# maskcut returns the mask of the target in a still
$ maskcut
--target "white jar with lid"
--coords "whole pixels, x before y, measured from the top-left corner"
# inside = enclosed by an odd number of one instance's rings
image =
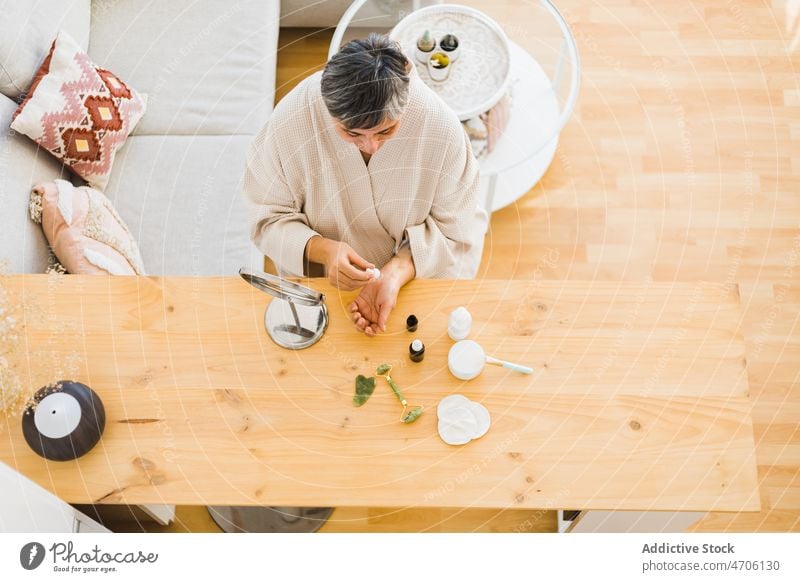
[[[455,341],[459,341],[465,339],[470,333],[472,321],[472,317],[468,310],[464,307],[460,306],[451,313],[448,320],[448,335]]]

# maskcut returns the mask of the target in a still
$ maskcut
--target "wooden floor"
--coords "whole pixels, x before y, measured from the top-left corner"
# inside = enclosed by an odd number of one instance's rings
[[[739,286],[742,306],[741,330],[746,340],[763,512],[755,514],[711,513],[695,527],[702,531],[800,531],[800,192],[800,46],[790,55],[785,4],[775,1],[731,1],[559,0],[558,5],[574,30],[582,61],[582,85],[578,105],[561,138],[555,161],[541,182],[517,203],[493,215],[480,277],[601,281],[713,282]],[[327,529],[342,531],[502,530],[553,531],[555,523],[552,512],[444,512],[428,516],[412,509],[398,514],[366,509],[337,511]],[[278,98],[324,62],[330,34],[286,29],[281,36],[278,69]],[[176,530],[210,531],[198,509],[179,508]],[[510,13],[528,2],[504,1]]]

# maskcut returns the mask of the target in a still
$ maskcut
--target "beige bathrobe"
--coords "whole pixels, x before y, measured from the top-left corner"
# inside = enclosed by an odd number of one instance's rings
[[[363,257],[380,268],[393,257],[404,240],[408,241],[418,277],[473,278],[478,270],[486,225],[486,214],[477,208],[478,168],[467,137],[454,113],[414,73],[411,77],[409,101],[398,130],[365,164],[357,146],[339,138],[320,94],[321,72],[304,80],[278,104],[268,123],[257,136],[248,155],[243,191],[253,205],[251,237],[264,254],[272,258],[281,274],[300,276],[308,271],[303,257],[307,241],[316,234],[349,244]]]

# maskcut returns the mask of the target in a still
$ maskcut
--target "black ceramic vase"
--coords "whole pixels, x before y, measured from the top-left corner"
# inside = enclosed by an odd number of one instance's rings
[[[100,397],[89,387],[81,383],[69,381],[60,381],[56,385],[42,388],[34,395],[32,403],[22,416],[22,424],[23,434],[28,445],[39,455],[49,460],[60,461],[72,460],[82,456],[91,450],[99,441],[105,426],[105,411]]]

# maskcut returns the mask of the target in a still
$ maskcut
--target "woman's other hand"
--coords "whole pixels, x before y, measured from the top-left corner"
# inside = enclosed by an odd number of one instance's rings
[[[345,291],[351,291],[364,286],[372,280],[372,275],[365,270],[369,268],[374,268],[373,264],[365,260],[347,243],[327,239],[320,236],[316,236],[311,238],[307,244],[306,253],[308,260],[325,265],[329,282],[334,286]]]

